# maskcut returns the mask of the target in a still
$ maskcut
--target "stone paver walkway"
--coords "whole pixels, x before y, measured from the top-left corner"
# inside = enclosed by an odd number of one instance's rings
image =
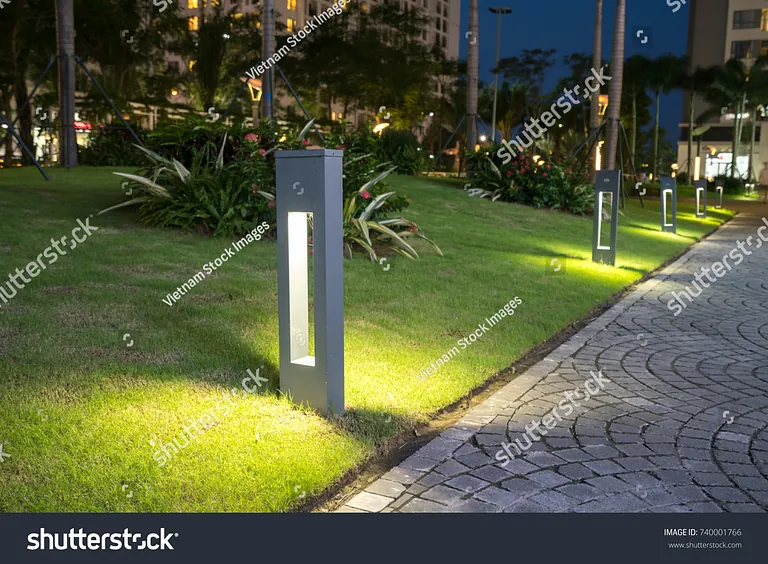
[[[758,249],[757,229],[764,224],[760,215],[740,215],[656,276],[638,286],[636,290],[544,359],[470,412],[465,417],[346,503],[339,511],[384,512],[758,512],[768,511],[768,244]],[[504,466],[495,458],[503,443],[522,438],[527,424],[546,415],[565,398],[564,392],[583,387],[592,370],[610,379],[603,391],[562,419],[529,449]],[[719,278],[677,316],[666,306],[672,293],[690,287],[700,266],[709,267],[735,248],[739,239],[752,254]],[[768,217],[768,206],[752,208]]]

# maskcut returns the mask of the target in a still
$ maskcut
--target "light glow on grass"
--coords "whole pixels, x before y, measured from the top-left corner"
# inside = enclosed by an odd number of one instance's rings
[[[247,248],[186,300],[169,309],[157,307],[168,288],[221,249],[222,240],[140,226],[130,209],[104,216],[88,246],[50,267],[35,280],[35,289],[0,310],[0,441],[12,456],[0,466],[0,511],[287,511],[330,486],[398,433],[424,422],[533,348],[684,248],[731,215],[723,209],[712,212],[707,220],[695,220],[692,204],[682,204],[677,236],[658,233],[659,201],[628,201],[618,227],[622,245],[616,267],[591,264],[592,218],[467,198],[459,183],[394,176],[388,186],[414,201],[406,214],[442,247],[444,259],[424,251],[420,260],[394,259],[387,273],[361,255],[345,263],[345,348],[347,416],[327,419],[300,408],[276,392],[278,357],[276,246],[268,240]],[[4,264],[26,264],[42,243],[58,233],[58,224],[116,204],[120,190],[109,169],[51,170],[52,183],[45,183],[34,169],[22,168],[0,174],[0,193],[6,213],[0,228]],[[158,467],[150,440],[170,442],[187,424],[219,402],[223,391],[239,385],[247,370],[263,366],[261,374],[270,379],[270,392],[249,396],[163,467]],[[423,383],[413,376],[488,314],[518,294],[523,302],[515,314]],[[568,256],[568,271],[562,276],[544,276],[546,259]],[[130,332],[136,344],[129,350],[120,338]],[[30,217],[39,222],[35,230],[27,229]]]

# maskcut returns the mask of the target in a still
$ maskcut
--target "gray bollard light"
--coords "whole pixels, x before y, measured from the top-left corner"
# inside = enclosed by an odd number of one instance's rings
[[[602,170],[597,172],[595,191],[595,202],[592,258],[593,262],[615,265],[618,219],[618,201],[620,185],[620,170]],[[602,240],[602,227],[604,219],[602,213],[604,202],[608,199],[610,195],[611,204],[610,225],[610,234],[608,243]]]
[[[707,214],[706,206],[707,207],[707,179],[701,179],[695,182],[695,216],[698,218],[706,218]]]
[[[280,389],[289,393],[298,404],[305,403],[325,415],[344,413],[344,335],[342,201],[342,150],[280,151],[276,153],[276,193],[278,268],[278,294]],[[314,356],[310,356],[308,217],[310,213],[313,221],[314,293]]]
[[[677,198],[676,185],[676,179],[669,177],[661,177],[660,186],[661,208],[661,224],[662,232],[667,232],[676,233],[677,216],[676,211],[676,202]]]
[[[722,180],[718,180],[716,184],[716,191],[718,195],[719,200],[719,204],[716,204],[715,207],[717,209],[722,209],[723,207],[723,199],[724,187],[723,182]]]

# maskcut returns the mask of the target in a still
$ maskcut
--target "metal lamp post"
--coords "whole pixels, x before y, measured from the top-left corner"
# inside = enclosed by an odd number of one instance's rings
[[[500,42],[501,20],[501,16],[512,12],[511,8],[503,7],[490,7],[489,11],[498,15],[497,20],[497,44],[496,46],[495,73],[494,94],[492,116],[492,132],[491,139],[492,143],[495,143],[495,131],[497,106],[498,86],[498,68],[500,52]]]

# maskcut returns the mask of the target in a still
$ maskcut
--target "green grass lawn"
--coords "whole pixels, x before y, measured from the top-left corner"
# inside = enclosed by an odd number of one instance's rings
[[[277,259],[274,241],[252,243],[169,308],[161,300],[224,251],[231,241],[142,227],[134,210],[120,210],[91,220],[100,230],[45,270],[0,311],[0,442],[9,457],[0,464],[0,511],[283,511],[295,509],[371,456],[384,440],[421,422],[475,388],[535,346],[717,227],[731,212],[710,210],[707,220],[695,220],[691,204],[679,205],[678,235],[659,233],[659,201],[647,201],[644,210],[632,199],[620,220],[617,268],[591,263],[592,219],[470,198],[452,183],[397,176],[389,184],[414,200],[407,213],[444,251],[443,259],[425,249],[420,261],[391,257],[389,271],[361,256],[345,263],[345,346],[347,415],[329,420],[295,406],[278,393]],[[33,168],[0,171],[0,278],[32,261],[55,239],[69,234],[78,220],[123,200],[119,179],[105,169],[49,170],[53,180],[47,184]],[[218,405],[224,392],[261,366],[270,389],[238,400],[219,420],[161,467],[152,457],[161,445],[181,436],[181,429]],[[515,315],[507,318],[431,377],[421,381],[415,376],[517,295],[523,300]],[[550,276],[547,266],[554,257],[567,258],[565,275]],[[122,340],[128,332],[135,346]]]

